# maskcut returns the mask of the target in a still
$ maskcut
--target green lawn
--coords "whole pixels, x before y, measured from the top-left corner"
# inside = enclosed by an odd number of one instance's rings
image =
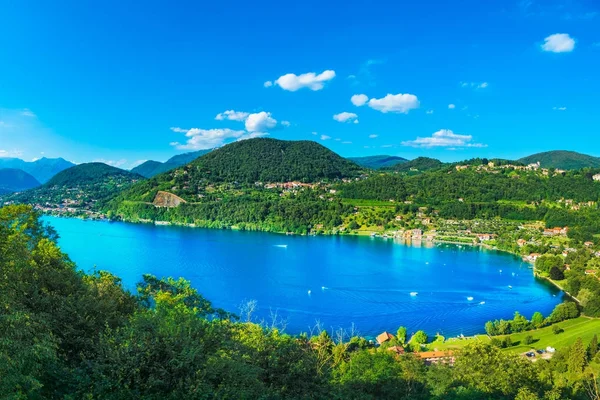
[[[547,327],[537,330],[513,334],[509,336],[516,345],[504,350],[516,353],[522,353],[532,349],[544,349],[549,346],[559,349],[572,345],[577,338],[581,337],[586,346],[595,334],[600,335],[600,319],[594,319],[582,317],[556,324],[565,331],[557,335],[553,333],[552,326]],[[453,338],[447,340],[443,343],[438,341],[428,344],[430,350],[436,349],[441,350],[457,350],[476,340],[489,343],[491,339],[485,335],[479,335],[477,336],[463,339]],[[535,342],[530,345],[523,344],[523,339],[530,334],[534,338]],[[498,336],[501,340],[504,336]]]

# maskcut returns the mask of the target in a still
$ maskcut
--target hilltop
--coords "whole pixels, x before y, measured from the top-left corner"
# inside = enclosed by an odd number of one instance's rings
[[[584,168],[600,168],[600,158],[576,152],[570,151],[559,150],[534,154],[520,159],[518,161],[525,164],[531,164],[539,162],[542,168],[554,168],[566,170],[572,170]]]
[[[189,163],[211,151],[210,149],[208,150],[201,150],[182,154],[174,156],[165,162],[164,163],[151,160],[147,161],[132,169],[131,172],[136,173],[145,177],[150,178],[157,175],[171,170]]]
[[[395,166],[395,165],[407,162],[408,160],[404,158],[396,156],[382,155],[374,155],[376,156],[353,157],[347,158],[350,160],[363,167],[371,169],[378,169]]]
[[[35,178],[26,172],[19,169],[7,168],[3,169],[0,169],[0,193],[7,193],[30,189],[39,186],[40,184]]]
[[[45,183],[56,174],[75,165],[75,164],[61,158],[49,159],[51,158],[42,158],[38,160],[30,162],[27,162],[21,159],[15,158],[0,158],[0,168],[9,168],[18,169],[26,172],[32,176],[41,183]]]
[[[416,159],[395,165],[386,169],[388,170],[400,172],[418,171],[421,172],[436,169],[441,167],[445,164],[439,160],[431,158],[425,157],[418,157]]]
[[[362,168],[352,162],[343,158],[320,144],[310,141],[286,141],[273,139],[257,138],[232,143],[209,153],[187,165],[185,169],[192,179],[202,179],[213,182],[223,182],[254,183],[258,181],[265,182],[284,182],[291,181],[316,182],[325,179],[334,179],[357,176]],[[182,170],[175,170],[173,175]]]

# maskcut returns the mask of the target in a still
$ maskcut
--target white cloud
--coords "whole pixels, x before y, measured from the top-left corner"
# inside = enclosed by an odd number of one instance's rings
[[[217,120],[229,120],[241,122],[246,120],[250,113],[231,110],[228,110],[218,114],[215,118]]]
[[[23,116],[35,118],[36,116],[37,115],[30,110],[31,109],[26,108],[21,111],[21,115]]]
[[[426,114],[433,114],[434,112],[434,110],[428,110],[427,109]]]
[[[248,115],[248,116],[245,122],[245,127],[248,132],[265,132],[270,129],[274,128],[277,124],[277,121],[271,117],[271,113],[266,112],[262,111],[262,112],[252,114]]]
[[[359,107],[364,105],[365,104],[366,104],[369,99],[365,94],[356,94],[351,97],[351,101],[354,105]]]
[[[345,122],[349,122],[358,123],[358,118],[357,114],[348,112],[341,112],[343,113],[335,114],[333,117],[334,120],[344,123]]]
[[[312,133],[311,131],[311,134],[316,136],[317,134],[318,136],[318,133],[313,131]]]
[[[543,51],[549,52],[558,53],[570,52],[574,50],[575,44],[575,40],[568,35],[570,34],[558,33],[549,36],[544,39],[544,43],[541,47]]]
[[[561,107],[553,107],[553,110],[560,111],[566,111],[567,109],[568,108],[563,106]]]
[[[282,88],[282,89],[293,92],[303,88],[308,88],[311,90],[315,91],[323,89],[325,82],[329,81],[336,76],[335,71],[331,70],[326,70],[319,74],[313,72],[297,75],[290,73],[284,75],[278,78],[274,83]]]
[[[19,150],[8,150],[0,149],[0,158],[12,158],[21,157],[23,154],[23,152]]]
[[[342,141],[342,144],[352,144],[352,142],[350,141]]]
[[[263,82],[265,83],[263,84],[265,88],[267,88],[273,86],[273,82],[271,81],[265,81],[267,82]]]
[[[289,121],[283,120],[285,121],[281,121],[281,125],[285,127],[287,127],[291,126],[291,123]]]
[[[327,140],[331,139],[331,137],[327,135],[322,135],[321,134],[320,139],[324,141]]]
[[[248,139],[267,135],[266,133],[260,132],[248,132],[243,130],[221,129],[207,129],[193,128],[189,129],[175,128],[171,128],[172,131],[179,133],[185,132],[185,136],[188,138],[185,143],[171,142],[170,144],[180,150],[192,150],[209,149],[221,146],[227,142],[232,141]]]
[[[369,137],[370,139],[374,139],[378,137],[378,135],[376,134],[373,134],[369,135]]]
[[[448,107],[448,109],[455,109],[456,107],[456,105],[454,104],[449,104]]]
[[[418,97],[412,94],[400,94],[402,93],[394,95],[392,94],[388,94],[384,97],[379,99],[371,98],[368,102],[369,107],[384,113],[392,112],[397,113],[403,113],[407,114],[410,110],[418,108],[420,104]]]
[[[484,89],[488,87],[490,83],[486,82],[460,82],[461,87],[469,87],[477,89]]]
[[[472,143],[472,136],[468,135],[456,134],[450,130],[443,129],[436,132],[430,137],[418,137],[414,140],[401,142],[403,146],[417,147],[420,148],[445,147],[449,148],[452,147],[456,148],[459,147],[487,147],[487,145],[476,143]]]

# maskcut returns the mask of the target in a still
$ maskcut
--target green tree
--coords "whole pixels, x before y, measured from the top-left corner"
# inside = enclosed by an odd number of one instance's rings
[[[587,354],[581,338],[578,338],[570,349],[568,354],[567,363],[569,372],[577,373],[581,373],[584,369],[587,364]]]
[[[411,342],[416,344],[418,345],[427,343],[428,337],[426,333],[422,330],[418,330],[413,336],[412,335]]]
[[[406,327],[402,326],[400,327],[399,327],[397,331],[396,336],[397,341],[401,344],[405,344],[406,343],[407,335],[407,331]]]
[[[591,340],[587,348],[587,357],[588,361],[592,361],[598,352],[599,347],[598,346],[598,339],[596,333]]]
[[[541,312],[535,312],[532,317],[531,320],[531,325],[536,329],[541,328],[544,324],[544,318]]]

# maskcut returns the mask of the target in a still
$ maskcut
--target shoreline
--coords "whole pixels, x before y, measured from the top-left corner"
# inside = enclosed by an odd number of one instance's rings
[[[519,260],[524,261],[520,255],[506,250],[498,249],[486,243],[469,243],[453,241],[439,240],[402,240],[402,237],[395,238],[393,237],[382,237],[381,233],[375,237],[384,242],[393,239],[392,244],[399,244],[411,246],[411,242],[416,242],[431,248],[437,247],[437,245],[466,246],[499,252],[509,254],[513,257],[519,257]],[[153,225],[161,227],[168,226],[190,228],[198,228],[216,230],[224,230],[241,231],[234,226],[222,227],[204,227],[200,225],[179,223],[174,223],[162,221],[140,220],[135,221],[93,218],[87,218],[84,216],[54,215],[50,213],[44,213],[45,215],[57,218],[72,218],[79,219],[83,221],[89,220],[97,222],[122,222],[128,224]],[[305,234],[297,234],[297,236],[331,236],[360,237],[371,238],[370,235],[349,233],[345,232],[339,232],[335,233]],[[257,232],[270,233],[280,235],[285,235],[285,232],[278,231],[243,229],[249,232]],[[571,297],[560,285],[546,278],[556,288]],[[483,325],[478,330],[470,335],[471,336],[486,334]],[[533,275],[536,276],[535,269],[533,269]]]

